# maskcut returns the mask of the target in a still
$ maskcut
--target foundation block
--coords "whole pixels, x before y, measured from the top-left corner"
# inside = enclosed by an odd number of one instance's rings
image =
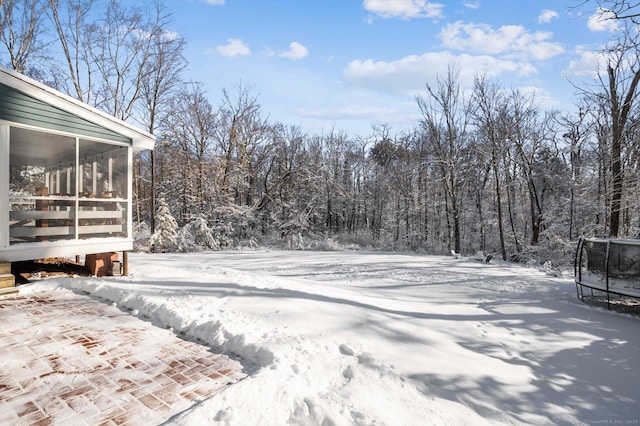
[[[99,277],[104,276],[111,275],[112,273],[113,263],[118,260],[118,254],[114,252],[108,252],[106,253],[88,254],[85,258],[85,267],[91,274]]]

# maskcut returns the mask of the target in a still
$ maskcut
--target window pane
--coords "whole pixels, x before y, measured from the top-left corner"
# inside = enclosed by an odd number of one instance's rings
[[[79,184],[81,197],[92,198],[127,198],[127,148],[92,141],[80,140],[80,180]]]
[[[10,132],[10,196],[27,195],[33,196],[42,195],[42,188],[46,188],[46,194],[53,196],[75,196],[75,138],[11,127]]]

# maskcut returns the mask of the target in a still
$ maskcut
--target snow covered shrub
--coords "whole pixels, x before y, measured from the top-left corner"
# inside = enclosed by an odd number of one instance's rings
[[[308,248],[318,251],[329,251],[360,250],[362,246],[370,248],[374,246],[372,242],[361,239],[352,238],[346,234],[336,234],[333,238],[324,236],[320,239],[313,240],[308,246]],[[355,241],[360,241],[360,243],[354,242]]]
[[[215,242],[218,247],[233,247],[234,243],[234,228],[232,223],[222,220],[218,220],[213,224],[212,228],[212,232],[214,235]]]
[[[172,251],[177,247],[178,225],[176,221],[170,213],[169,207],[164,199],[160,198],[158,201],[158,205],[156,215],[156,227],[155,232],[151,237],[149,241],[149,245],[152,251],[156,252],[158,251],[163,252]]]
[[[176,239],[176,251],[181,252],[190,252],[199,251],[195,243],[194,238],[192,231],[192,227],[191,223],[187,223],[182,227],[178,231]]]
[[[213,235],[212,230],[210,229],[206,220],[203,216],[198,216],[191,223],[194,240],[195,245],[202,249],[207,250],[215,250],[219,249],[219,246]]]
[[[206,218],[199,216],[184,225],[179,231],[177,237],[177,250],[181,252],[189,252],[205,250],[215,250],[219,249],[218,243],[213,236],[212,232],[207,223]]]
[[[340,244],[340,243],[335,240],[331,238],[327,238],[314,244],[310,247],[314,250],[321,251],[341,251],[344,249]]]
[[[539,243],[537,253],[541,263],[544,265],[545,262],[552,261],[557,268],[564,269],[571,269],[573,266],[577,241],[569,241],[556,234],[549,232],[543,232],[543,237]]]
[[[134,241],[133,243],[134,247],[134,251],[143,252],[148,252],[150,247],[149,242],[151,236],[150,229],[146,222],[141,222],[141,223],[133,225],[133,237]]]
[[[551,261],[548,261],[543,264],[543,270],[547,275],[555,277],[559,277],[562,276],[562,272],[561,268],[557,267],[554,266]]]
[[[248,206],[232,205],[218,206],[214,211],[214,215],[215,219],[211,228],[212,234],[216,242],[218,247],[231,247],[239,245],[244,241],[249,241],[256,236],[254,234],[257,227],[257,217],[254,209]]]
[[[341,244],[344,249],[351,250],[359,250],[365,248],[375,248],[377,247],[376,243],[373,239],[369,233],[364,232],[356,233],[343,232],[334,236],[335,240]]]

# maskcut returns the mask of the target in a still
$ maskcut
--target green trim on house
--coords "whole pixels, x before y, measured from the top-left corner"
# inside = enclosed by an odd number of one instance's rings
[[[46,103],[19,91],[4,84],[0,83],[0,119],[22,124],[34,126],[42,128],[118,142],[131,143],[130,139],[122,135]]]

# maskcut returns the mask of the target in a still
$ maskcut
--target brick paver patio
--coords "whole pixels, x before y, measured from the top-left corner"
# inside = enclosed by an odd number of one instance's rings
[[[206,347],[180,339],[168,330],[160,328],[104,303],[65,289],[28,295],[0,298],[0,425],[29,424],[40,425],[77,424],[100,425],[150,425],[159,424],[212,395],[245,376],[239,363],[225,356],[212,353]]]

